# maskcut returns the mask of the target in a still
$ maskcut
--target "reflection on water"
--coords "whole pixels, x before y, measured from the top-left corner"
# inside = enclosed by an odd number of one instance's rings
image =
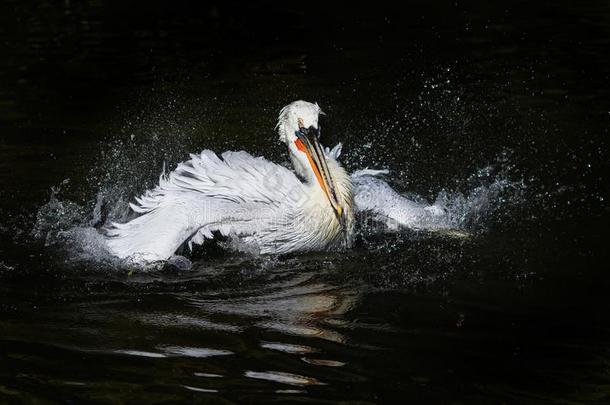
[[[167,379],[159,369],[171,367],[176,371],[170,380],[193,392],[223,394],[251,390],[251,379],[259,391],[268,383],[270,392],[282,395],[308,392],[304,390],[284,390],[282,386],[323,386],[349,378],[350,373],[340,374],[314,370],[318,367],[339,368],[345,365],[341,353],[324,343],[347,344],[347,338],[329,320],[343,318],[357,301],[358,291],[351,289],[340,288],[321,282],[310,270],[298,272],[279,263],[279,267],[262,275],[264,279],[238,289],[233,287],[248,279],[238,274],[229,275],[233,281],[228,287],[195,289],[188,287],[190,274],[155,279],[121,282],[126,293],[135,287],[135,293],[107,298],[105,291],[110,285],[104,282],[84,294],[65,285],[60,288],[63,303],[54,304],[53,314],[35,322],[45,333],[37,335],[29,322],[17,316],[3,323],[5,353],[9,362],[23,368],[24,373],[20,380],[38,378],[36,369],[57,356],[64,359],[66,380],[58,379],[53,387],[81,385],[85,391],[105,383],[90,373],[79,371],[81,358],[99,364],[94,374],[123,379],[130,375],[134,378]],[[40,355],[25,358],[20,355],[22,338],[41,348]],[[187,293],[165,293],[163,285],[179,285],[178,290],[186,289]],[[151,362],[161,362],[147,371],[139,367]],[[81,377],[76,383],[66,376]],[[221,272],[218,277],[227,277],[226,272]],[[78,275],[75,286],[83,280]],[[47,352],[43,347],[54,348]]]
[[[206,393],[218,393],[218,390],[212,389],[206,389],[188,386],[185,385],[184,387],[189,390],[197,392]]]
[[[268,349],[281,351],[287,353],[309,353],[317,351],[314,348],[306,346],[300,345],[289,344],[276,342],[261,342],[261,347]]]
[[[355,273],[352,259],[330,254],[303,258],[297,270],[293,259],[277,260],[274,266],[254,260],[245,266],[254,268],[255,275],[229,267],[210,269],[198,263],[194,271],[200,273],[109,275],[97,280],[79,272],[50,278],[41,284],[14,274],[4,285],[2,341],[5,381],[13,368],[21,370],[3,390],[7,395],[42,395],[46,392],[82,399],[89,398],[109,386],[125,389],[125,401],[135,394],[139,400],[168,400],[183,390],[237,400],[304,395],[309,397],[380,400],[400,391],[437,399],[452,385],[474,380],[479,386],[468,396],[491,395],[517,400],[539,390],[536,384],[549,380],[549,369],[565,370],[556,388],[566,389],[582,382],[578,373],[593,364],[592,349],[568,336],[534,326],[536,339],[522,335],[522,325],[543,320],[551,313],[547,307],[533,310],[530,301],[541,294],[539,289],[526,293],[508,283],[488,284],[488,293],[478,292],[477,302],[472,302],[472,284],[443,293],[443,280],[422,295],[417,284],[390,289],[374,287]],[[495,386],[498,367],[511,370],[509,377],[518,392]],[[582,322],[565,316],[560,330],[584,330]],[[486,260],[476,252],[481,246],[461,251],[469,260]],[[52,364],[63,364],[50,378],[44,370]],[[33,295],[24,295],[17,288],[27,284]],[[402,376],[400,388],[392,384],[397,374]],[[320,263],[332,264],[333,270],[320,270]],[[380,278],[390,276],[381,269],[374,270]],[[45,380],[45,390],[31,389]],[[446,257],[445,266],[460,265]],[[152,394],[150,387],[158,387],[162,391]],[[379,390],[386,391],[388,396],[373,394]]]
[[[262,372],[246,371],[245,376],[250,378],[266,380],[283,384],[293,385],[297,386],[316,385],[325,385],[313,378],[289,373],[281,372]],[[303,390],[298,392],[304,392]]]

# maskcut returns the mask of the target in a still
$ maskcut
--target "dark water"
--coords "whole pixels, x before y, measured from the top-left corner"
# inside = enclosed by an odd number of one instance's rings
[[[610,402],[610,325],[607,258],[610,7],[604,2],[513,2],[494,5],[471,2],[414,3],[407,6],[309,4],[306,8],[268,3],[260,5],[120,2],[4,2],[0,7],[0,402],[247,402],[300,401],[544,403],[549,402]],[[119,267],[99,258],[88,234],[101,225],[95,202],[108,217],[121,218],[130,199],[154,183],[164,163],[170,167],[199,149],[244,149],[282,163],[287,158],[272,129],[279,108],[297,98],[318,101],[327,114],[322,124],[325,144],[344,143],[343,163],[351,170],[367,167],[391,169],[389,180],[396,189],[431,202],[440,194],[463,216],[469,237],[410,231],[389,235],[365,233],[351,252],[269,257],[237,255],[212,242],[189,255],[194,268],[146,271]]]

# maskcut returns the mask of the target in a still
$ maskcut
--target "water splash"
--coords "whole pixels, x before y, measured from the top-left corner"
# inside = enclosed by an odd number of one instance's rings
[[[127,203],[145,190],[154,186],[160,170],[184,159],[187,153],[200,148],[196,143],[202,142],[213,147],[217,143],[214,131],[208,133],[212,137],[206,140],[200,119],[206,116],[202,111],[183,111],[184,105],[171,99],[168,103],[148,108],[149,112],[133,114],[119,130],[118,135],[100,144],[100,154],[86,179],[95,199],[78,203],[61,197],[62,189],[69,187],[68,180],[53,189],[49,202],[39,209],[36,217],[33,235],[48,246],[59,245],[66,247],[72,258],[115,263],[106,250],[102,233],[103,228],[112,222],[125,223],[135,216]],[[394,231],[407,228],[424,231],[444,231],[444,236],[463,236],[474,231],[486,229],[489,223],[494,221],[507,205],[517,204],[521,201],[524,188],[523,183],[512,181],[505,161],[477,170],[461,187],[440,189],[432,201],[415,194],[397,194],[392,188],[405,188],[403,170],[392,174],[389,180],[392,185],[381,191],[396,194],[396,200],[416,209],[417,214],[405,223],[395,224]],[[348,162],[347,166],[362,166],[371,152],[367,149],[354,151],[341,159]],[[453,102],[450,106],[443,105],[436,109],[466,116],[462,102]],[[383,143],[388,140],[390,129],[375,144],[379,146],[378,150],[393,151]],[[178,259],[176,268],[190,268],[182,259]],[[364,227],[365,232],[372,234],[378,233],[379,229]],[[223,245],[229,249],[235,248],[235,241],[229,241]],[[461,122],[452,115],[450,122]],[[440,184],[431,180],[431,186]],[[378,197],[384,198],[384,193],[378,193]]]
[[[103,236],[95,226],[100,222],[102,199],[99,193],[92,208],[61,198],[62,189],[69,185],[69,180],[64,180],[60,185],[52,188],[49,201],[38,210],[32,235],[36,239],[43,240],[46,247],[59,247],[68,252],[70,262],[91,261],[113,263],[115,261],[106,249]]]
[[[451,227],[472,232],[486,230],[493,221],[501,220],[498,216],[501,212],[505,212],[511,208],[521,205],[524,201],[527,187],[522,180],[515,181],[508,178],[505,170],[498,171],[495,166],[491,165],[477,171],[469,180],[471,187],[467,192],[452,191],[444,190],[439,193],[433,205],[442,209],[445,214],[445,224]]]
[[[401,231],[405,229],[420,231],[432,231],[441,232],[447,236],[465,237],[472,233],[484,230],[497,219],[497,215],[513,206],[520,205],[524,200],[525,184],[521,181],[510,180],[505,170],[491,165],[477,171],[468,179],[466,191],[442,190],[438,193],[433,203],[429,203],[425,198],[411,193],[401,194],[377,175],[368,175],[368,171],[358,171],[353,177],[355,189],[355,204],[362,213],[360,222],[365,224],[363,236],[390,231]]]
[[[435,231],[443,236],[464,237],[473,232],[485,230],[489,223],[494,221],[503,209],[521,203],[525,187],[523,183],[509,180],[504,171],[488,166],[476,172],[468,181],[472,186],[470,190],[465,192],[445,190],[439,192],[434,203],[430,204],[417,195],[399,194],[383,181],[378,179],[373,193],[384,205],[401,210],[408,210],[408,215],[401,216],[393,212],[394,220],[385,222],[386,227],[372,226],[366,219],[360,233],[366,238],[389,230],[398,232],[407,228],[413,231]],[[44,240],[46,246],[61,246],[68,251],[72,261],[94,261],[117,265],[118,261],[107,252],[102,229],[112,221],[124,221],[132,217],[125,199],[122,195],[129,193],[127,189],[118,190],[105,188],[98,192],[95,199],[88,204],[81,205],[66,199],[61,199],[62,188],[69,186],[69,181],[64,181],[61,185],[52,189],[49,202],[38,210],[33,234],[37,239]],[[179,269],[187,269],[191,266],[182,258],[177,261]],[[219,245],[229,249],[233,246],[230,241]],[[404,218],[402,222],[396,218]]]
[[[59,246],[68,253],[70,262],[92,261],[115,265],[120,264],[106,249],[102,230],[112,222],[125,223],[136,216],[129,208],[129,202],[145,190],[154,186],[160,170],[165,171],[166,164],[182,161],[201,139],[202,127],[206,125],[205,103],[186,102],[171,94],[148,94],[147,97],[139,97],[133,106],[126,107],[126,116],[118,128],[110,124],[109,133],[115,133],[99,143],[100,154],[94,159],[85,181],[95,198],[88,201],[74,201],[66,196],[71,185],[68,178],[52,189],[49,201],[38,209],[31,234],[47,246]],[[189,268],[186,264],[178,258],[175,263],[177,268]]]

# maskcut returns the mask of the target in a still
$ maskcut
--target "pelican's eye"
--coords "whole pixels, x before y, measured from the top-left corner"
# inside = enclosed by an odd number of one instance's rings
[[[306,128],[303,126],[298,128],[300,129],[296,132],[297,137],[302,136],[308,137],[308,136],[312,135],[319,139],[320,135],[320,133],[319,129],[318,129],[313,126],[308,127],[310,128]]]

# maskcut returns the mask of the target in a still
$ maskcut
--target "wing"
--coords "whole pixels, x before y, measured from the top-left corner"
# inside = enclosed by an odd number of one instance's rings
[[[354,193],[354,201],[357,212],[369,215],[376,221],[384,223],[389,228],[394,230],[404,227],[423,229],[436,229],[445,227],[445,211],[439,206],[425,204],[411,200],[399,194],[378,176],[389,172],[385,170],[371,170],[367,169],[354,172],[351,176]]]
[[[379,177],[384,174],[388,174],[388,170],[380,170],[364,169],[352,173],[351,178],[354,196],[354,203],[356,211],[362,214],[360,219],[366,222],[368,216],[376,221],[384,224],[389,228],[395,230],[405,227],[423,229],[438,229],[451,227],[445,209],[436,204],[429,205],[411,200],[399,194],[386,182]],[[326,157],[338,160],[342,150],[342,144],[340,143],[331,149],[325,148]]]
[[[302,184],[290,170],[259,157],[254,157],[245,152],[225,152],[219,157],[208,149],[197,155],[190,155],[191,159],[182,163],[169,175],[161,175],[158,186],[136,199],[137,204],[130,204],[132,210],[142,215],[125,224],[113,224],[107,231],[107,244],[110,251],[116,256],[138,262],[148,262],[166,260],[184,243],[201,243],[207,238],[212,238],[212,233],[217,231],[224,235],[250,235],[260,228],[262,223],[274,217],[274,212],[290,210],[302,195]]]

